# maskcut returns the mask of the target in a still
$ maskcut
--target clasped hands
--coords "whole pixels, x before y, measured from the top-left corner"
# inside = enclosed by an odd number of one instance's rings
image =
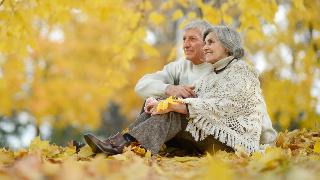
[[[186,104],[183,103],[178,100],[176,101],[172,101],[172,97],[169,98],[165,100],[159,100],[159,101],[152,97],[151,97],[146,100],[146,101],[144,109],[145,112],[152,115],[163,114],[170,112],[177,112],[182,114],[186,114],[188,113]],[[165,108],[158,108],[159,103],[163,103],[163,104],[167,103],[166,107]],[[171,104],[170,102],[171,100]],[[161,105],[159,106],[161,107]]]
[[[153,115],[157,113],[157,107],[159,103],[159,101],[152,97],[148,97],[150,98],[147,98],[145,103],[144,110],[146,113],[151,114]]]
[[[164,114],[170,112],[177,112],[182,114],[186,114],[188,113],[187,106],[186,104],[180,102],[172,104],[169,103],[167,108],[158,110],[157,107],[160,101],[159,101],[152,97],[149,97],[146,101],[144,109],[145,112],[152,115],[160,114]],[[181,85],[170,85],[166,87],[165,93],[166,95],[181,98],[194,98],[197,96],[196,95],[193,90],[194,88],[193,86]]]

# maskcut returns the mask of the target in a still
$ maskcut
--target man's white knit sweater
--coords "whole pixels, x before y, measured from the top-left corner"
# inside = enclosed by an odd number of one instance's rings
[[[136,85],[135,90],[137,94],[144,98],[151,97],[166,97],[165,93],[165,89],[166,89],[168,85],[193,85],[193,83],[203,75],[207,74],[213,67],[207,63],[203,63],[198,65],[194,65],[191,61],[184,59],[180,59],[180,60],[172,62],[168,64],[160,71],[151,74],[147,74],[140,79]]]

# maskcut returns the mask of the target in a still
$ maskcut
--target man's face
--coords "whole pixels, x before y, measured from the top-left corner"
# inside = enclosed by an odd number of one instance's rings
[[[193,62],[193,64],[199,64],[203,63],[204,54],[203,51],[204,41],[203,43],[201,31],[197,28],[192,28],[194,29],[189,29],[184,32],[183,39],[183,48],[186,58],[187,59]]]

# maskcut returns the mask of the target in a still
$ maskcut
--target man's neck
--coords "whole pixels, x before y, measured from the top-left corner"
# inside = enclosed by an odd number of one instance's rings
[[[200,60],[195,60],[197,61],[193,61],[191,62],[195,65],[198,65],[204,63],[204,61]]]

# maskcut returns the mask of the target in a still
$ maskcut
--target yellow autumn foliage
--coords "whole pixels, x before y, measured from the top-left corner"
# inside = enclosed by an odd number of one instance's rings
[[[121,105],[123,114],[131,120],[139,113],[143,101],[133,91],[134,85],[142,75],[160,70],[167,62],[174,60],[180,47],[176,45],[178,31],[191,20],[198,18],[206,19],[214,25],[226,24],[236,28],[241,33],[247,54],[246,59],[257,66],[264,64],[264,70],[261,75],[262,88],[271,118],[276,126],[283,129],[299,127],[318,129],[320,118],[316,109],[319,105],[318,93],[313,93],[320,76],[319,70],[320,24],[319,1],[309,0],[275,1],[247,0],[209,1],[195,0],[191,1],[183,0],[162,1],[148,0],[135,0],[131,1],[117,0],[104,1],[40,0],[23,0],[19,1],[3,0],[0,9],[0,111],[0,115],[9,115],[17,111],[25,110],[31,113],[39,125],[45,120],[58,127],[69,125],[78,128],[97,128],[100,124],[100,113],[108,101],[113,100]],[[149,37],[154,38],[153,42],[148,42]]]
[[[97,128],[100,124],[100,113],[114,92],[128,84],[127,75],[130,69],[130,62],[139,55],[138,52],[151,52],[153,56],[157,51],[144,42],[146,33],[144,24],[146,20],[144,16],[145,7],[150,6],[150,2],[143,4],[135,2],[117,1],[110,1],[106,2],[100,1],[51,1],[47,0],[41,1],[31,0],[27,1],[3,1],[0,10],[1,17],[0,25],[7,28],[0,28],[0,73],[0,91],[1,95],[0,104],[0,113],[4,115],[10,115],[13,111],[26,110],[36,117],[37,124],[41,124],[45,118],[58,127],[69,125],[79,128]]]
[[[320,170],[320,155],[317,151],[319,145],[320,133],[316,131],[297,130],[290,132],[282,132],[277,140],[276,147],[268,147],[264,153],[256,152],[250,156],[243,156],[239,153],[219,151],[209,154],[194,156],[181,156],[178,151],[169,153],[163,152],[156,156],[151,156],[150,151],[147,151],[140,147],[130,147],[126,148],[124,153],[108,157],[102,154],[94,156],[89,146],[84,146],[77,154],[73,146],[62,147],[51,144],[46,141],[42,141],[39,137],[35,138],[28,149],[15,152],[9,151],[5,149],[0,149],[0,179],[10,179],[14,177],[18,179],[101,179],[179,179],[244,179],[282,179],[282,177],[290,177],[290,179],[318,179]]]
[[[320,30],[319,23],[319,12],[316,7],[320,6],[319,1],[306,0],[296,1],[272,1],[249,0],[211,1],[181,1],[175,0],[163,3],[162,6],[154,6],[157,12],[163,14],[166,18],[174,20],[180,30],[186,23],[195,18],[195,15],[206,20],[215,25],[220,24],[226,24],[236,28],[241,34],[243,38],[243,42],[246,52],[246,56],[245,60],[257,67],[263,69],[260,75],[261,85],[270,116],[277,129],[293,129],[299,127],[304,127],[314,129],[318,129],[320,120],[319,110],[319,93],[314,94],[314,92],[319,90],[317,83],[320,77],[319,71],[320,65],[319,57],[320,37],[317,35]],[[133,109],[141,109],[142,104],[142,100],[138,101],[136,97],[131,98],[135,103],[135,107],[128,106],[128,98],[126,95],[125,100],[118,100],[124,109],[123,114],[130,114],[128,117],[132,120],[136,118],[129,111]],[[138,60],[133,62],[135,69],[140,68],[149,73],[154,72],[161,69],[161,66],[150,66]],[[171,37],[173,32],[165,31],[170,27],[171,23],[167,22],[167,26],[164,22],[161,27],[166,30],[162,33],[164,37]],[[128,87],[133,87],[137,81],[143,74],[130,73],[130,77],[135,76]],[[165,42],[161,42],[158,46],[159,51],[167,51],[166,44],[170,44],[171,39]],[[175,58],[167,53],[167,57],[163,56],[161,62],[168,60],[172,62]],[[127,88],[123,92],[131,91],[131,96],[135,95],[131,89]],[[197,7],[199,11],[195,11],[193,7]],[[182,11],[184,16],[180,17]]]

